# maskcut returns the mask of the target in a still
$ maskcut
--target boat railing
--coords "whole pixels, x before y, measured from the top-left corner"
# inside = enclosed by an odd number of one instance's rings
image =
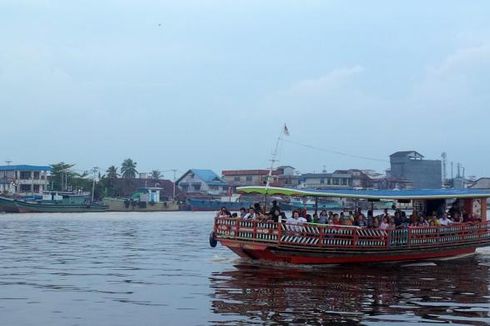
[[[430,247],[435,246],[439,247],[466,244],[473,244],[490,243],[490,222],[453,224],[448,226],[428,226],[386,230],[379,229],[317,224],[310,223],[298,224],[278,223],[270,221],[250,220],[245,220],[238,218],[216,218],[214,229],[217,239],[227,239],[273,243],[280,245],[323,248],[366,249],[373,249]]]

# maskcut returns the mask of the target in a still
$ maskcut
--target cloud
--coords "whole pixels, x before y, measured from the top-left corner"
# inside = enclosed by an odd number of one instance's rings
[[[349,67],[336,69],[316,79],[308,79],[300,81],[293,85],[291,87],[287,92],[291,95],[296,96],[311,96],[324,95],[335,90],[343,87],[355,77],[364,71],[363,67],[359,65]]]
[[[436,111],[442,107],[456,108],[469,103],[481,100],[483,98],[488,99],[488,86],[490,82],[490,44],[480,46],[461,48],[450,54],[443,59],[438,63],[432,65],[427,68],[424,77],[414,88],[413,99],[423,106],[429,105]]]

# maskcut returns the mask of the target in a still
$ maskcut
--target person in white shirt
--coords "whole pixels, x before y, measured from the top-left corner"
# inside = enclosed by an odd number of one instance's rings
[[[255,209],[252,207],[250,207],[248,213],[243,216],[243,219],[254,219],[256,218]]]
[[[441,226],[447,226],[453,223],[453,221],[448,218],[446,214],[444,214],[440,219],[439,217],[439,222]]]
[[[303,217],[300,216],[298,211],[293,211],[292,217],[288,218],[286,222],[290,224],[302,224],[307,222],[307,219]]]

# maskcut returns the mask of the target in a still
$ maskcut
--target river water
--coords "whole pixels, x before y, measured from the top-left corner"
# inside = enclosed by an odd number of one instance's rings
[[[213,219],[212,213],[159,213],[14,214],[0,214],[0,325],[222,325],[251,324],[320,324],[343,321],[349,324],[384,325],[443,323],[474,325],[490,325],[490,249],[482,249],[473,257],[453,261],[421,264],[317,267],[259,264],[240,259],[224,247],[209,248],[208,239]]]

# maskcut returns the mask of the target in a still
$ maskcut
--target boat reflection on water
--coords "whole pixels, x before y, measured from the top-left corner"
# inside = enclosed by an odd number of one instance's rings
[[[233,270],[213,273],[210,278],[210,283],[213,290],[212,311],[221,317],[216,316],[216,323],[235,323],[239,322],[260,323],[267,321],[280,323],[321,324],[339,321],[365,324],[394,323],[445,322],[484,325],[490,324],[490,307],[489,284],[490,256],[488,252],[460,260],[432,263],[396,265],[386,264],[367,266],[335,266],[318,268],[266,265],[240,260]]]

